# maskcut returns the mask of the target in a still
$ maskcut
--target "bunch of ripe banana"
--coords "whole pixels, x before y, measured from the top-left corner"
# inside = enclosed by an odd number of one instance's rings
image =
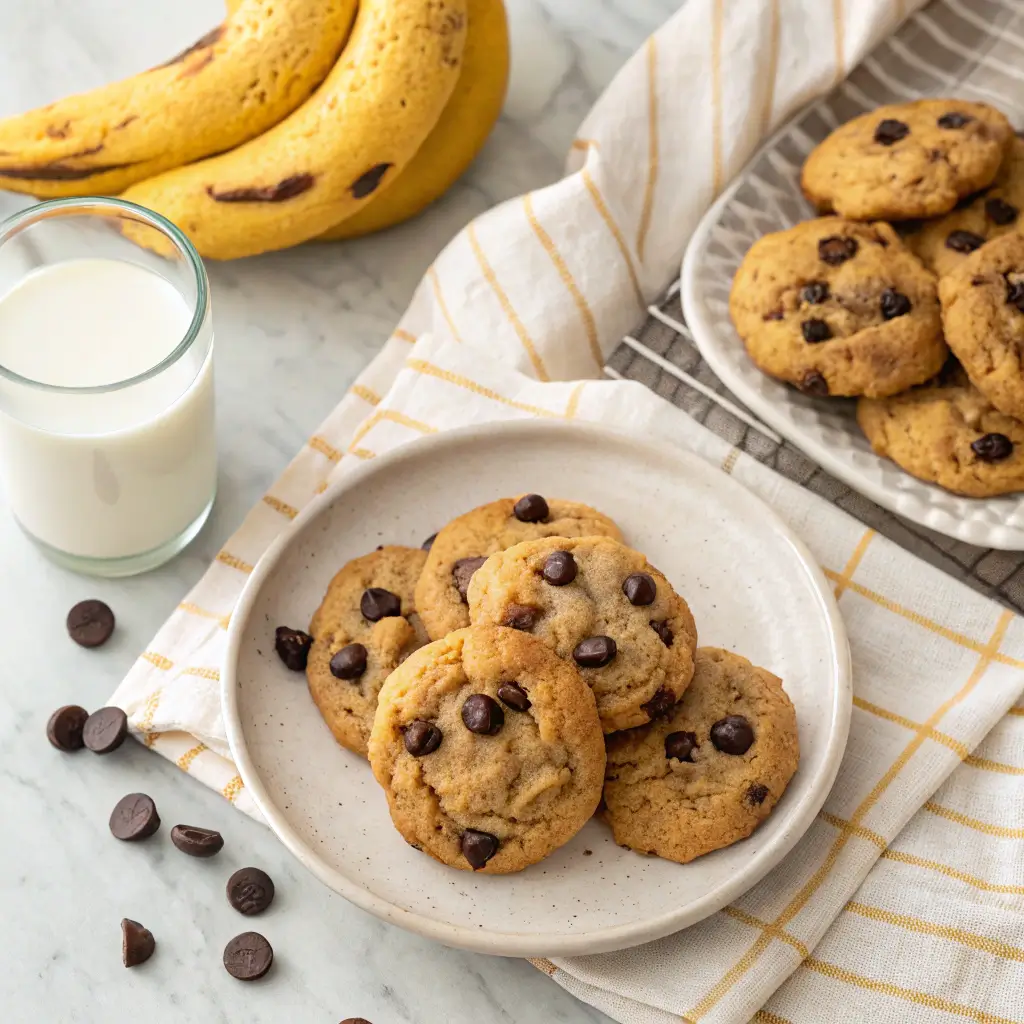
[[[340,239],[361,235],[407,220],[439,196],[461,175],[483,144],[500,112],[508,79],[508,37],[503,0],[229,0],[226,21],[168,63],[133,77],[0,122],[0,187],[43,197],[115,194],[160,213],[179,226],[206,258],[231,259],[287,247],[315,238]]]

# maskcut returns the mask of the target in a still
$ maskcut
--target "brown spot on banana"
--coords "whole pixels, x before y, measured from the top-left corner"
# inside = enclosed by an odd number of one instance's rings
[[[315,179],[312,174],[305,173],[290,176],[273,185],[245,187],[218,192],[214,186],[207,186],[206,191],[208,196],[216,202],[229,203],[259,202],[264,203],[273,203],[285,201],[306,192],[313,187]]]
[[[393,165],[389,163],[381,163],[373,167],[358,177],[348,188],[355,199],[361,199],[373,193],[379,186],[385,174]]]
[[[48,125],[45,132],[49,138],[58,139],[65,139],[70,132],[71,121],[67,120],[61,125]]]
[[[169,60],[156,67],[168,67],[183,61],[192,54],[203,48],[212,46],[219,41],[225,31],[225,26],[221,24],[205,34],[193,44]]]
[[[211,48],[202,58],[184,67],[178,77],[181,79],[195,76],[206,67],[214,60],[214,52]]]
[[[121,163],[102,165],[95,165],[88,168],[69,167],[65,161],[91,156],[103,150],[104,146],[102,143],[93,147],[70,154],[63,159],[33,166],[16,165],[5,166],[0,163],[0,178],[22,179],[48,181],[80,181],[108,171],[122,169],[133,165],[129,163]],[[0,156],[7,154],[0,152]]]

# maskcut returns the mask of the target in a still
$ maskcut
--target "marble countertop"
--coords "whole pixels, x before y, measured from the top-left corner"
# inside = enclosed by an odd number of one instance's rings
[[[576,125],[625,59],[676,6],[676,0],[507,0],[513,39],[513,76],[504,116],[470,174],[424,217],[381,236],[334,246],[317,245],[210,268],[217,342],[218,431],[222,462],[220,496],[211,521],[189,550],[159,571],[125,582],[100,582],[65,573],[46,562],[0,509],[0,809],[7,834],[0,845],[1,997],[3,1024],[106,1024],[122,1020],[328,1024],[356,1015],[378,1024],[522,1024],[605,1021],[526,963],[453,951],[398,930],[352,907],[305,872],[266,830],[134,742],[107,757],[58,754],[44,740],[49,711],[66,702],[98,707],[226,538],[382,343],[403,310],[419,277],[448,239],[475,214],[508,197],[557,179]],[[0,6],[0,117],[153,65],[190,43],[221,17],[219,0],[126,4],[119,0],[8,0]],[[227,838],[224,852],[209,862],[185,858],[166,841],[136,845],[116,843],[106,829],[109,811],[120,796],[138,789],[154,796],[167,830],[177,822],[218,828]],[[224,942],[250,925],[267,934],[277,953],[273,974],[249,986],[230,979],[220,964]],[[69,606],[89,595],[108,600],[120,620],[114,640],[100,651],[83,651],[67,639],[62,622]],[[277,882],[277,899],[267,914],[250,922],[230,910],[222,891],[229,872],[248,863],[264,867]],[[135,918],[152,929],[159,945],[153,960],[129,972],[120,964],[120,918]],[[0,193],[0,217],[27,204],[20,198]]]

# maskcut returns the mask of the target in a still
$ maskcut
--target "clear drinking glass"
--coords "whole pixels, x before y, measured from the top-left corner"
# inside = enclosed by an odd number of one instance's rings
[[[105,197],[46,201],[0,223],[0,485],[20,526],[53,560],[73,570],[101,576],[125,576],[151,569],[175,555],[196,535],[211,511],[216,489],[212,328],[208,281],[201,259],[184,235],[166,219],[133,204]]]

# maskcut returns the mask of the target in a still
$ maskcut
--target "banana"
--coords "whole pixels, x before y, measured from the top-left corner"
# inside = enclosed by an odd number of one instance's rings
[[[0,188],[46,197],[119,192],[134,183],[196,159],[231,148],[266,131],[302,104],[330,71],[351,29],[357,0],[241,0],[226,21],[168,63],[127,79],[0,122]]]
[[[437,124],[404,170],[368,205],[318,237],[325,241],[357,237],[400,223],[414,216],[439,197],[460,177],[481,149],[501,111],[506,92],[509,69],[509,41],[506,15],[503,0],[467,0],[468,28],[459,77],[454,90]]]
[[[458,78],[467,25],[466,0],[361,0],[352,33],[344,52],[321,86],[300,108],[264,134],[227,153],[158,175],[125,191],[123,198],[153,209],[179,225],[203,256],[219,259],[237,258],[298,244],[358,210],[387,179],[397,176],[436,124]]]

